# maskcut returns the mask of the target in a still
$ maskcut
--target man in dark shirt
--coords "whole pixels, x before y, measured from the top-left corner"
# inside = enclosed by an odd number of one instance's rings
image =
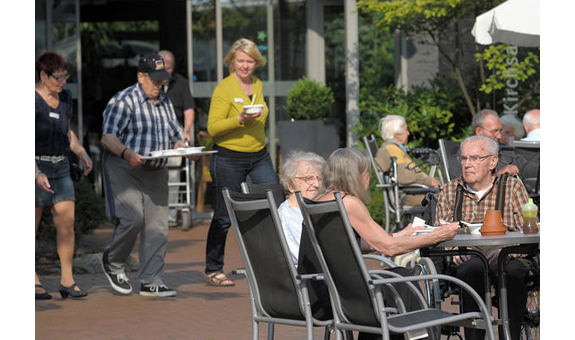
[[[164,59],[166,71],[172,76],[168,84],[163,86],[163,91],[167,94],[171,101],[177,117],[183,128],[182,134],[184,139],[191,141],[191,137],[190,132],[193,125],[195,114],[195,102],[189,86],[188,81],[185,77],[174,71],[175,69],[175,61],[174,56],[170,51],[162,50],[157,53]]]
[[[171,101],[177,118],[183,128],[182,133],[183,140],[193,141],[191,133],[193,134],[193,125],[195,114],[195,102],[190,90],[189,84],[187,79],[178,73],[174,72],[175,68],[175,59],[173,53],[167,50],[161,50],[158,53],[164,60],[166,70],[171,76],[169,83],[164,84],[162,88],[163,92],[167,94]],[[174,157],[168,159],[169,177],[169,182],[180,182],[181,178],[182,157]],[[169,189],[169,204],[173,204],[178,203],[178,193],[180,188],[172,185]],[[171,207],[169,215],[169,222],[175,224],[177,217],[177,210]]]

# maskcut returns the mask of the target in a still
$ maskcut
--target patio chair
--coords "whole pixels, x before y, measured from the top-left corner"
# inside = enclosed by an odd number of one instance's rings
[[[304,200],[300,192],[295,192],[303,214],[305,230],[310,238],[328,285],[333,308],[336,331],[351,330],[383,335],[382,339],[389,339],[391,333],[407,333],[407,338],[416,339],[428,336],[436,339],[436,335],[431,328],[436,326],[447,325],[478,327],[486,330],[486,339],[494,339],[491,314],[482,299],[470,286],[454,277],[443,275],[402,276],[386,270],[368,270],[361,255],[355,232],[351,226],[340,193],[334,193],[335,201],[315,202]],[[453,314],[434,308],[430,308],[414,283],[434,279],[442,280],[455,283],[470,293],[480,308],[480,312]],[[405,283],[422,309],[407,311],[404,302],[405,295],[400,296],[394,291],[397,283]],[[387,301],[393,301],[394,306],[387,305]]]
[[[246,194],[261,193],[265,193],[269,188],[272,191],[276,205],[278,206],[286,200],[286,193],[283,185],[279,184],[257,184],[245,182],[241,182],[241,188],[242,192]]]
[[[330,334],[328,326],[333,325],[333,321],[329,312],[329,318],[320,320],[313,317],[310,306],[306,280],[320,279],[319,274],[298,275],[290,254],[280,223],[276,204],[271,189],[265,193],[247,194],[231,192],[226,187],[222,191],[231,223],[245,267],[241,272],[247,276],[249,287],[252,316],[253,340],[259,339],[259,322],[268,323],[268,339],[274,339],[274,324],[281,324],[305,327],[308,340],[313,339],[313,326],[320,326],[325,327],[325,339],[329,339]]]
[[[375,156],[379,149],[377,141],[373,133],[369,139],[365,136],[362,138],[370,158],[372,166],[378,182],[377,187],[382,189],[382,193],[384,198],[385,212],[385,230],[389,233],[393,231],[397,231],[403,228],[402,221],[404,217],[421,216],[426,208],[422,206],[408,206],[403,204],[403,200],[406,195],[419,194],[425,194],[429,192],[438,192],[438,188],[432,188],[421,184],[415,183],[407,185],[400,185],[397,173],[397,163],[395,157],[390,157],[390,167],[386,170],[379,169],[375,161]],[[391,229],[391,222],[392,214],[396,224]]]
[[[511,138],[509,145],[514,148],[516,152],[524,157],[527,162],[537,164],[538,167],[536,175],[537,176],[522,178],[522,180],[529,194],[534,200],[538,200],[540,195],[540,141],[524,141],[520,140],[516,141]]]
[[[460,142],[451,141],[443,139],[439,139],[438,142],[442,165],[444,170],[447,181],[448,182],[452,180],[461,176],[461,165],[459,161],[457,161],[460,147]]]

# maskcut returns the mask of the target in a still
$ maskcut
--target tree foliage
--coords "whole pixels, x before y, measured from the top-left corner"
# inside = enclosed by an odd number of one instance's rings
[[[482,52],[483,47],[475,44],[475,49],[464,46],[464,41],[471,39],[472,20],[477,16],[500,4],[504,0],[392,0],[388,1],[370,0],[358,0],[358,10],[367,13],[371,13],[378,16],[377,25],[381,30],[400,30],[414,40],[417,35],[428,36],[452,71],[452,76],[456,80],[468,110],[472,117],[478,109],[491,106],[492,96],[487,96],[493,89],[502,89],[501,73],[506,61],[502,53],[506,47],[489,47]],[[534,77],[529,77],[538,73],[539,65],[538,58],[535,54],[531,54],[524,60],[520,61],[518,71],[522,75],[516,79],[521,82],[533,81]],[[477,53],[483,57],[475,57],[476,64],[470,67],[466,64]],[[495,73],[485,78],[484,62],[488,64],[487,68]],[[483,85],[478,92],[474,89],[478,83]],[[531,87],[538,88],[539,84],[537,80]],[[475,68],[478,72],[470,72],[469,68]],[[493,60],[489,58],[494,56],[498,57]],[[529,96],[536,90],[528,92]]]

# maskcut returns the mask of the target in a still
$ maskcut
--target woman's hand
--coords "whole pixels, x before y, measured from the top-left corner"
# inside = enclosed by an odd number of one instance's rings
[[[398,232],[393,234],[394,237],[409,236],[413,235],[417,230],[422,230],[426,228],[422,226],[413,226],[412,222],[411,224],[410,222],[404,229]]]
[[[447,240],[450,240],[454,238],[460,229],[459,223],[458,222],[454,222],[440,227],[438,227],[432,232],[428,235],[432,236],[435,242],[433,243],[436,243]]]
[[[263,114],[264,110],[262,107],[261,111],[258,112],[253,114],[248,114],[246,113],[246,109],[243,109],[243,110],[237,118],[238,122],[243,123],[248,120],[257,118],[261,116]]]
[[[84,151],[82,151],[79,157],[79,159],[83,166],[84,170],[84,176],[86,176],[92,171],[93,167],[93,165],[91,159],[88,154]]]
[[[54,192],[51,188],[50,184],[47,177],[44,173],[39,173],[37,177],[36,175],[36,183],[41,190],[45,192],[53,194]]]

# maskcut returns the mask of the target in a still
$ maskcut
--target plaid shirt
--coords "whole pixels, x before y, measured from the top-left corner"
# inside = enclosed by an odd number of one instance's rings
[[[462,220],[466,222],[475,223],[482,223],[487,210],[495,210],[497,191],[499,184],[500,176],[497,176],[492,187],[486,192],[484,196],[480,199],[474,194],[468,191],[462,177],[456,179],[451,181],[443,188],[438,197],[435,225],[439,225],[439,218],[449,222],[453,222],[457,188],[459,185],[462,189],[463,196],[462,213]],[[503,223],[508,229],[517,231],[522,229],[524,223],[522,213],[522,205],[528,202],[528,195],[526,189],[519,179],[510,176],[507,181],[505,193],[505,202],[503,218]]]
[[[181,128],[178,122],[171,102],[166,94],[161,92],[155,103],[146,95],[140,84],[137,83],[117,93],[108,103],[103,113],[103,134],[113,134],[127,147],[144,156],[149,156],[151,151],[171,149],[176,142],[182,139]],[[167,158],[146,161],[145,165],[156,167],[163,167],[167,162]]]

